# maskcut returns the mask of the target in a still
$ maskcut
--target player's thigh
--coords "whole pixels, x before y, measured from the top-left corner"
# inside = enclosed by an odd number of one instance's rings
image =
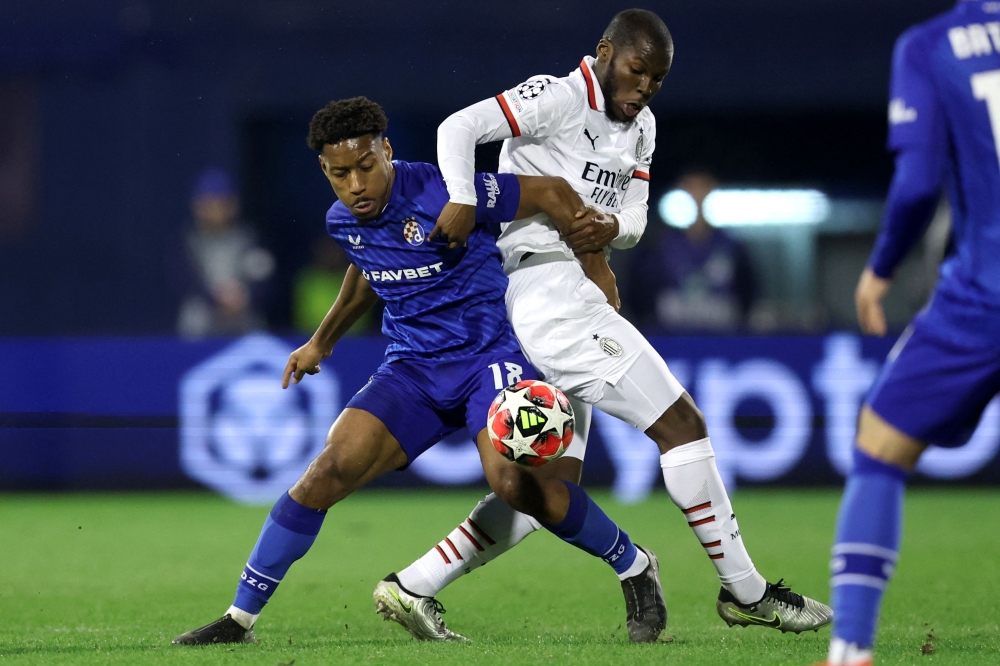
[[[341,414],[331,428],[324,449],[312,462],[307,470],[291,490],[292,498],[310,508],[326,509],[364,485],[385,473],[406,464],[406,455],[397,440],[377,417],[361,409],[347,408]]]
[[[616,383],[604,385],[602,398],[594,405],[608,414],[628,423],[647,434],[654,425],[670,417],[669,410],[681,401],[682,396],[687,395],[682,385],[674,376],[665,362],[651,345],[643,339],[643,348],[637,358]],[[656,442],[657,437],[650,435]]]
[[[894,347],[866,399],[867,406],[886,424],[914,442],[943,446],[958,446],[969,439],[987,405],[1000,389],[1000,347],[995,340],[970,340],[963,320],[963,331],[953,327],[948,312],[938,312],[932,309],[916,318]],[[882,433],[886,430],[870,425],[864,437],[866,446],[874,446],[870,433]]]
[[[870,456],[908,470],[913,469],[927,445],[902,432],[883,419],[866,404],[862,409],[859,419],[856,445]]]
[[[603,293],[583,275],[582,269],[574,262],[558,262],[518,270],[511,274],[507,297],[508,316],[526,356],[546,381],[555,385],[572,397],[593,404],[600,396],[600,388],[593,389],[594,380],[615,381],[633,359],[638,347],[628,342],[630,324],[609,306]]]
[[[434,383],[428,376],[428,368],[425,362],[404,360],[381,365],[371,379],[349,402],[347,407],[367,412],[377,418],[392,436],[405,454],[405,459],[398,467],[405,467],[418,456],[460,426],[444,423],[435,396],[428,394],[435,389]]]
[[[553,468],[551,472],[554,476],[575,483],[579,483],[582,473],[582,466],[586,453],[590,430],[593,418],[593,406],[568,395],[574,416],[574,434],[569,446],[561,458],[540,468],[542,470]]]

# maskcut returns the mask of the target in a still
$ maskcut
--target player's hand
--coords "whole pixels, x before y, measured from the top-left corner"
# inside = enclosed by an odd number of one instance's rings
[[[448,202],[441,211],[434,228],[429,235],[429,240],[433,240],[438,236],[448,242],[448,247],[453,248],[466,245],[468,236],[472,233],[475,225],[476,206]]]
[[[571,225],[567,233],[563,235],[563,239],[574,252],[590,252],[601,250],[612,242],[619,235],[619,223],[615,216],[593,208],[586,208],[577,212],[576,219]]]
[[[306,374],[313,375],[321,372],[320,362],[331,355],[332,350],[323,350],[311,340],[293,352],[290,356],[283,373],[282,388],[287,389],[290,384],[298,384]]]
[[[616,282],[616,277],[607,263],[602,250],[588,253],[576,253],[588,278],[601,289],[610,305],[619,313],[621,304]]]
[[[880,336],[884,336],[887,331],[887,326],[882,301],[891,287],[891,280],[879,277],[872,271],[870,267],[866,267],[861,276],[855,292],[855,300],[859,324],[864,333]]]

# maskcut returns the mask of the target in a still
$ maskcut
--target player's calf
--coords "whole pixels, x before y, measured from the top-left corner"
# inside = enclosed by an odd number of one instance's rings
[[[484,431],[477,440],[488,481],[495,493],[516,510],[532,516],[554,535],[590,554],[601,558],[612,567],[622,582],[633,578],[632,584],[622,586],[626,597],[630,638],[638,642],[654,641],[666,624],[666,607],[658,577],[658,570],[645,551],[637,548],[630,539],[576,483],[556,478],[537,476],[527,469],[516,466],[496,454]],[[627,595],[641,589],[641,599],[629,599]]]
[[[240,577],[234,601],[220,620],[177,637],[175,643],[189,645],[216,643],[249,642],[253,640],[252,629],[259,615],[274,593],[293,563],[305,555],[315,541],[330,506],[380,474],[406,464],[406,454],[382,422],[363,410],[347,409],[333,425],[325,448],[289,493],[285,493],[272,508]]]

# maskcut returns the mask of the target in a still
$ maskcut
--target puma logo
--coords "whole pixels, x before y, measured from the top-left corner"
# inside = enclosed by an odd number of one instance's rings
[[[599,138],[599,135],[594,137],[591,136],[588,129],[586,128],[582,131],[588,139],[592,145],[592,149],[596,150],[596,145],[595,143],[597,138]]]

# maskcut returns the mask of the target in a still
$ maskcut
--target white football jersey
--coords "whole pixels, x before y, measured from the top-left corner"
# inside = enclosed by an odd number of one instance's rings
[[[647,106],[629,123],[614,122],[605,113],[605,98],[593,70],[595,59],[587,55],[576,70],[565,77],[535,76],[518,86],[453,114],[442,124],[438,136],[439,164],[453,202],[474,204],[476,200],[472,179],[474,168],[474,144],[504,139],[498,171],[524,175],[560,176],[570,183],[586,204],[618,215],[620,234],[610,246],[623,249],[635,245],[645,228],[650,164],[655,145],[655,119]],[[574,255],[545,214],[506,224],[498,244],[504,255],[504,268],[509,274],[525,253],[561,253],[571,259]]]

